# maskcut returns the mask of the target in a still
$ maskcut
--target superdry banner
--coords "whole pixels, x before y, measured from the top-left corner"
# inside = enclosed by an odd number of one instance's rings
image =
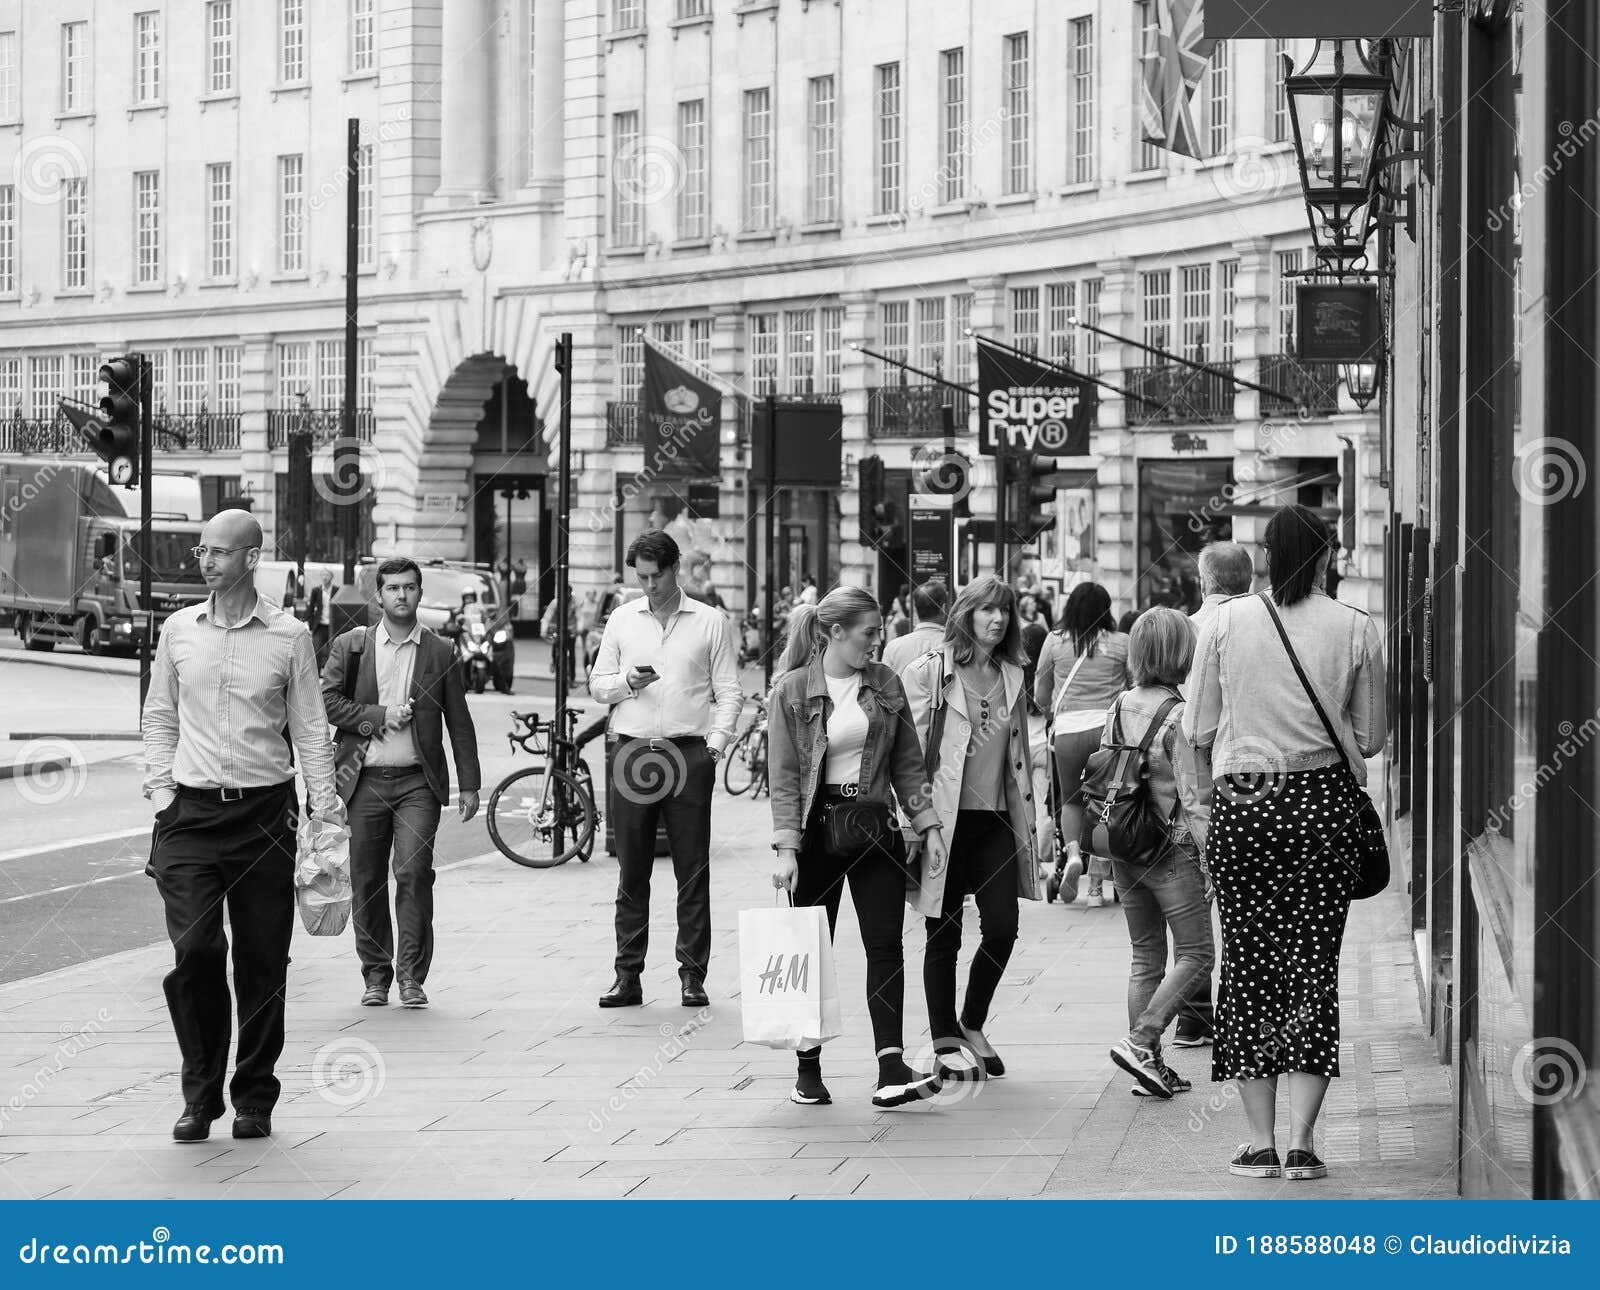
[[[999,348],[978,337],[977,356],[979,401],[979,452],[992,457],[1000,447],[1029,451],[1048,456],[1079,456],[1089,454],[1090,430],[1096,419],[1097,399],[1093,384],[1066,376],[1056,369]]]
[[[640,390],[640,437],[645,469],[655,480],[712,480],[720,478],[721,392],[680,365],[646,339],[644,346],[644,378]]]

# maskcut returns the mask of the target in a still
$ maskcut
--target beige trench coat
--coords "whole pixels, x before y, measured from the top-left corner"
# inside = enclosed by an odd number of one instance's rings
[[[968,714],[967,697],[948,646],[910,662],[901,676],[918,736],[926,750],[933,710],[932,693],[942,671],[944,700],[948,706],[934,779],[932,806],[940,818],[946,846],[953,841],[962,777],[974,728]],[[1009,717],[1006,792],[1007,815],[1014,836],[1019,895],[1030,900],[1042,899],[1038,867],[1032,768],[1022,667],[1009,663],[1001,663]],[[908,892],[908,902],[924,916],[935,917],[942,911],[946,870],[930,873],[925,849],[917,860],[919,877]]]

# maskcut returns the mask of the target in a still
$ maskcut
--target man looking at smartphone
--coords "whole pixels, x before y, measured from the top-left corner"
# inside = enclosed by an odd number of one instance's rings
[[[735,643],[725,615],[683,593],[678,584],[680,549],[669,533],[651,529],[635,538],[625,556],[646,595],[617,609],[608,618],[590,677],[590,695],[612,707],[608,736],[613,744],[609,804],[620,862],[615,922],[616,943],[615,982],[599,1000],[601,1008],[642,1005],[642,976],[647,952],[650,888],[658,823],[665,824],[678,888],[678,959],[683,1007],[707,1007],[705,984],[711,942],[709,865],[711,800],[716,764],[731,738],[744,699],[738,681]]]

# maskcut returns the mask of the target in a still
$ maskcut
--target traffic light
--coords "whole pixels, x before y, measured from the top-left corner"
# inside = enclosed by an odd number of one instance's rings
[[[314,435],[309,432],[297,431],[289,433],[287,441],[288,489],[287,498],[289,546],[297,556],[307,540],[312,521]]]
[[[98,378],[108,386],[108,394],[100,400],[102,418],[97,430],[92,432],[95,450],[106,463],[111,482],[133,488],[140,483],[141,374],[139,361],[134,355],[111,359],[101,367]]]
[[[885,500],[885,470],[881,457],[875,455],[862,458],[858,468],[859,515],[858,524],[860,540],[863,545],[877,545],[874,538],[875,514]]]
[[[1054,458],[1043,458],[1029,451],[1019,451],[1007,462],[1008,484],[1013,490],[1008,500],[1013,503],[1008,509],[1013,540],[1019,544],[1031,543],[1042,533],[1054,527],[1057,521],[1056,503],[1057,493],[1054,478],[1056,467]]]

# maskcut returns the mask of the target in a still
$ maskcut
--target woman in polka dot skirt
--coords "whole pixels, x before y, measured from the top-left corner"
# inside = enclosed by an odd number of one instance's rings
[[[1244,1176],[1313,1179],[1327,1175],[1313,1138],[1328,1081],[1339,1073],[1338,960],[1355,876],[1357,788],[1340,764],[1346,757],[1364,785],[1365,760],[1383,747],[1385,677],[1379,630],[1366,613],[1328,597],[1324,588],[1333,547],[1328,526],[1312,511],[1293,505],[1274,514],[1264,540],[1273,603],[1302,666],[1341,736],[1344,749],[1334,748],[1294,669],[1262,595],[1239,596],[1223,602],[1200,636],[1182,729],[1215,780],[1207,856],[1221,920],[1223,952],[1216,1016],[1213,1080],[1237,1079],[1252,1136],[1230,1160],[1230,1171]],[[1287,1154],[1280,1161],[1276,1141],[1276,1101],[1280,1076],[1286,1085],[1289,1119]]]

